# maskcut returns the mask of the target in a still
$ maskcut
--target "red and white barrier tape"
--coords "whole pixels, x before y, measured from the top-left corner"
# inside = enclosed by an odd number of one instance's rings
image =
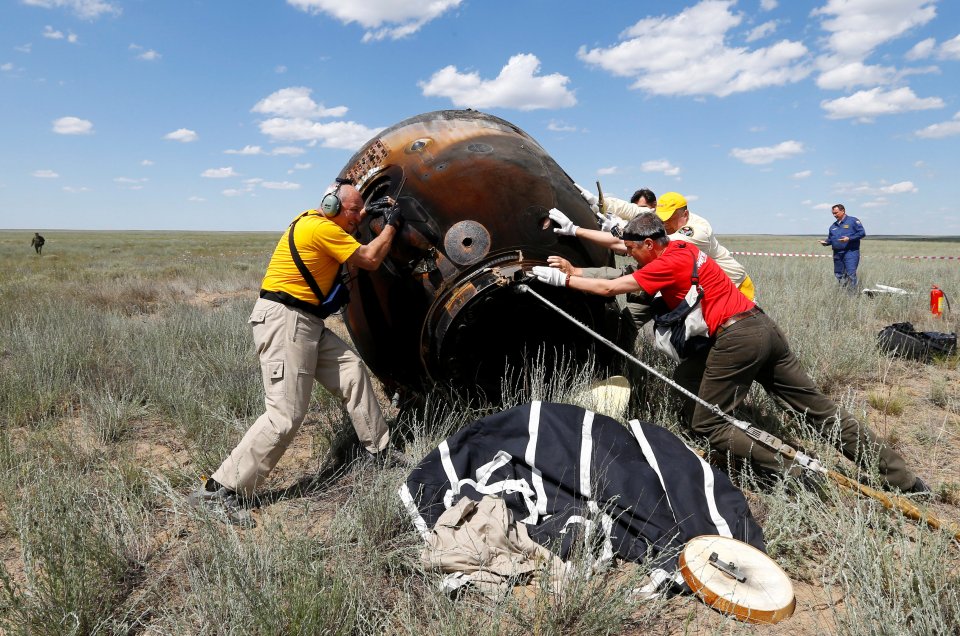
[[[731,251],[732,255],[762,256],[787,257],[833,258],[831,254],[788,253],[760,252]],[[915,259],[913,260],[960,260],[960,256],[923,256],[917,255],[911,256],[871,255],[861,255],[867,258]]]

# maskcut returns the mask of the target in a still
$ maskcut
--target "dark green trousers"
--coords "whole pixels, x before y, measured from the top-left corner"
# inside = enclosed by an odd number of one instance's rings
[[[731,414],[743,403],[753,382],[757,381],[770,394],[779,398],[826,434],[839,421],[840,433],[839,449],[846,457],[863,465],[866,458],[875,454],[879,456],[879,471],[889,485],[902,490],[914,486],[915,475],[906,468],[903,458],[876,437],[873,432],[819,390],[802,368],[778,326],[765,314],[759,314],[739,321],[720,332],[705,358],[684,361],[676,372],[682,386],[695,385],[697,375],[702,372],[697,395],[708,403],[718,405],[724,413]],[[742,431],[700,405],[689,401],[686,412],[694,405],[691,424],[693,431],[707,437],[714,449],[749,459],[765,468],[776,471],[783,471],[782,457],[757,444]]]

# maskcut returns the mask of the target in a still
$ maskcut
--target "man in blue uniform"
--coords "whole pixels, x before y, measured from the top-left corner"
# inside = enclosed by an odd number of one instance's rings
[[[858,282],[856,272],[860,258],[860,241],[865,235],[864,229],[859,219],[846,214],[844,205],[839,203],[832,206],[832,211],[835,221],[829,228],[826,240],[820,240],[821,245],[832,246],[833,251],[834,271],[836,277],[841,286],[848,286],[851,291],[856,291]]]

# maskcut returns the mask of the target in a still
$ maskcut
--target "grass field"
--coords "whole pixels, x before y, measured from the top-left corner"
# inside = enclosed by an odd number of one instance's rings
[[[774,627],[753,627],[725,619],[691,597],[645,602],[627,593],[644,580],[644,565],[624,564],[555,596],[544,590],[498,600],[470,594],[454,602],[435,589],[440,576],[420,570],[421,540],[401,511],[395,492],[405,472],[348,466],[334,472],[328,452],[345,430],[340,408],[318,387],[304,427],[272,475],[253,514],[259,525],[250,531],[227,526],[186,506],[185,496],[225,455],[262,410],[263,389],[246,320],[278,233],[42,232],[48,241],[40,257],[29,246],[32,231],[0,231],[0,634],[752,634],[955,634],[960,632],[960,544],[867,500],[833,489],[812,493],[790,479],[759,486],[747,474],[737,477],[765,534],[769,551],[793,579],[799,603],[794,617]],[[910,320],[919,330],[956,331],[960,306],[960,261],[902,258],[960,254],[957,239],[865,239],[860,274],[863,285],[884,284],[904,288],[909,295],[868,298],[838,292],[829,258],[739,256],[759,289],[759,303],[783,328],[806,369],[822,388],[892,443],[939,494],[926,508],[943,520],[960,524],[960,361],[956,356],[927,364],[889,358],[875,349],[876,332],[888,324]],[[451,432],[476,418],[478,412],[435,399],[425,413],[400,420],[411,439],[406,449],[418,459]],[[736,251],[828,254],[815,237],[729,236],[721,242]],[[651,380],[631,414],[683,434],[672,413],[670,389]],[[804,439],[830,467],[852,468],[758,392],[752,399],[759,412],[779,419],[784,435]],[[532,386],[537,397],[565,401],[588,379],[574,372],[547,386]],[[942,320],[929,316],[928,291],[933,283],[948,292],[955,309]],[[669,375],[671,366],[641,341],[638,356]],[[507,405],[532,398],[518,391]],[[327,326],[347,336],[336,317]]]

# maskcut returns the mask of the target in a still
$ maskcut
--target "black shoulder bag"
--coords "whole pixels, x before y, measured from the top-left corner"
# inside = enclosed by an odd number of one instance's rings
[[[654,343],[656,348],[665,353],[678,362],[697,352],[708,348],[713,342],[709,335],[709,331],[703,316],[701,303],[703,296],[703,291],[699,284],[699,263],[695,257],[691,280],[691,286],[684,298],[673,310],[669,310],[662,298],[655,299],[653,307],[656,314],[654,321]]]

